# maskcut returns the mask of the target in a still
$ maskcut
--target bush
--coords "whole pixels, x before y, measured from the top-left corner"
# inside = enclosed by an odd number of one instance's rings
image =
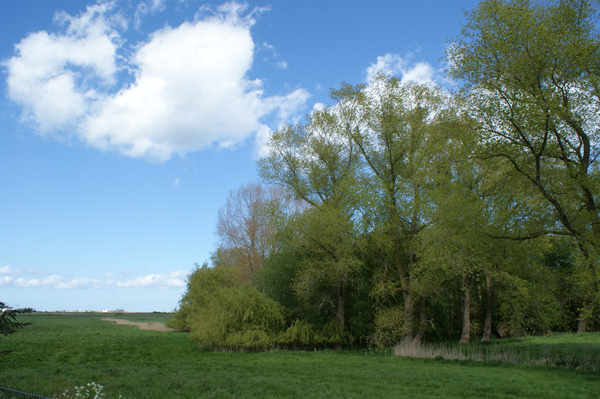
[[[235,350],[264,350],[274,346],[276,336],[282,328],[284,323],[283,310],[281,305],[265,296],[255,288],[249,285],[242,285],[235,287],[225,287],[213,290],[210,298],[204,298],[203,302],[197,304],[187,318],[190,328],[190,337],[202,347],[214,350],[222,349]]]
[[[225,267],[220,267],[210,268],[205,264],[195,269],[188,278],[187,289],[184,295],[180,301],[180,307],[166,323],[167,327],[183,330],[190,331],[191,325],[191,319],[197,308],[202,308],[206,302],[210,300],[214,293],[219,290],[228,287],[235,287],[241,285],[236,278],[236,272],[233,268]]]

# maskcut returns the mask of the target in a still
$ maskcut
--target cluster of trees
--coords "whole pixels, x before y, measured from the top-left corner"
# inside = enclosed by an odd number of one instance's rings
[[[437,87],[400,81],[395,77],[380,75],[366,85],[348,85],[331,92],[334,105],[308,115],[305,123],[281,128],[271,135],[270,154],[259,162],[259,173],[269,188],[252,183],[231,194],[219,217],[217,229],[221,242],[213,257],[213,267],[198,267],[190,277],[187,290],[171,325],[189,330],[200,345],[212,348],[244,348],[338,346],[355,343],[383,346],[399,343],[416,344],[425,339],[455,339],[467,344],[475,335],[485,342],[494,332],[500,336],[600,329],[599,253],[600,235],[600,178],[597,158],[600,153],[600,44],[597,21],[598,4],[585,0],[526,1],[486,0],[467,14],[463,30],[448,51],[449,74],[462,87],[452,94]]]

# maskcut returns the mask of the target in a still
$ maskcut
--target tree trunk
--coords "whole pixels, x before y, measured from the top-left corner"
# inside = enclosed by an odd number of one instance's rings
[[[421,345],[420,344],[425,334],[427,327],[427,322],[425,309],[426,307],[426,301],[427,300],[423,299],[420,304],[419,313],[419,330],[418,330],[416,335],[413,340],[413,344],[417,345]]]
[[[346,279],[344,278],[338,282],[338,288],[337,307],[336,316],[339,323],[343,331],[345,325],[345,303],[346,283]]]
[[[585,333],[587,329],[587,322],[588,318],[591,313],[591,310],[588,303],[585,303],[584,305],[579,312],[579,317],[577,333]]]
[[[338,322],[340,326],[341,331],[343,332],[345,328],[345,299],[346,287],[347,283],[345,278],[343,278],[338,281],[337,309],[336,312],[336,317]],[[334,350],[338,351],[342,350],[343,346],[343,342],[339,342],[334,344]]]
[[[577,333],[585,333],[586,331],[586,320],[582,318],[582,319],[579,320],[578,324]]]
[[[486,284],[487,288],[486,293],[486,309],[484,325],[483,333],[481,341],[486,342],[491,338],[492,326],[492,314],[496,296],[495,289],[495,283],[490,275],[486,273]]]
[[[403,294],[404,302],[404,313],[403,317],[405,334],[402,339],[402,344],[411,343],[415,337],[414,315],[415,311],[414,309],[415,301],[414,295],[411,291],[411,287],[413,287],[413,278],[411,274],[416,261],[416,254],[415,247],[411,239],[409,243],[408,266],[408,278],[403,278],[402,270],[399,269],[402,288],[404,290]]]
[[[459,343],[462,344],[468,344],[470,339],[470,294],[471,286],[470,288],[471,279],[468,274],[464,276],[463,285],[463,323],[461,337]]]
[[[414,324],[413,320],[414,312],[414,299],[411,293],[405,292],[404,295],[404,313],[403,317],[404,321],[404,328],[405,332],[402,339],[401,344],[412,343],[414,336]]]

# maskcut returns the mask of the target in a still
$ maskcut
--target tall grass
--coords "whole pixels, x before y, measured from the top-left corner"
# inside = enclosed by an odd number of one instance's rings
[[[506,344],[498,342],[489,345],[481,344],[464,345],[448,343],[414,345],[410,344],[400,344],[395,347],[393,352],[396,356],[425,359],[471,361],[480,362],[497,362],[528,365],[537,365],[559,367],[566,367],[595,373],[600,371],[600,355],[595,351],[578,350],[573,344],[572,349],[555,347],[551,344],[529,344],[525,342],[515,346],[513,342]]]

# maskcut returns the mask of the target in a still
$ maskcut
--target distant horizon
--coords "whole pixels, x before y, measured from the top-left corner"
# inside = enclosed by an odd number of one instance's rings
[[[166,314],[171,314],[174,312],[158,311],[131,311],[125,310],[121,311],[117,309],[113,310],[106,309],[104,310],[43,310],[31,309],[34,311],[31,313],[104,313],[108,314],[110,313],[123,314],[146,313],[152,313],[157,314],[155,313]]]

